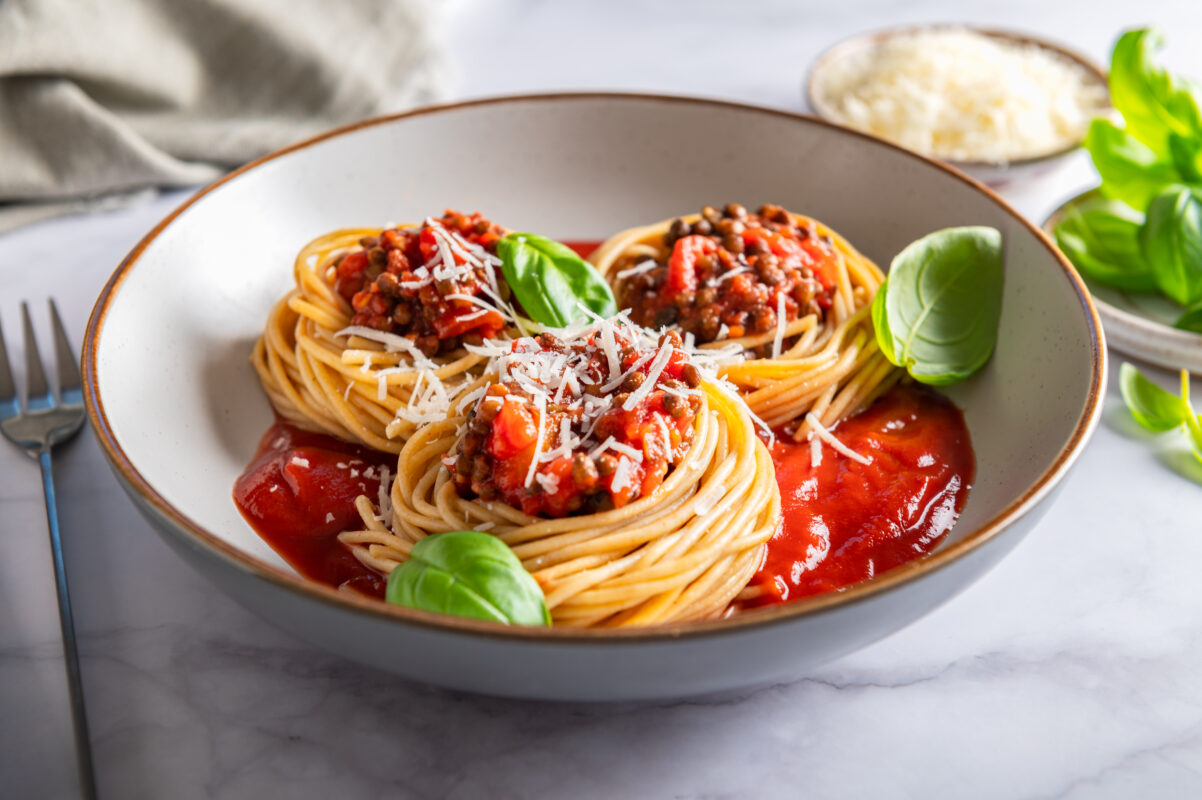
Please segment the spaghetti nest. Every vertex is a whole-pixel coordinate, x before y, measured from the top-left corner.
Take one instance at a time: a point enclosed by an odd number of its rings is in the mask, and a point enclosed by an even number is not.
[[[632,391],[628,405],[616,400],[591,429],[638,430],[627,442],[641,443],[641,464],[657,464],[657,452],[671,458],[672,467],[665,472],[649,466],[642,480],[643,492],[623,501],[620,479],[636,449],[609,436],[593,452],[609,450],[594,458],[575,440],[575,456],[550,453],[540,462],[537,444],[529,471],[539,479],[528,483],[532,497],[572,493],[587,485],[598,492],[574,514],[553,518],[528,514],[511,501],[490,500],[455,481],[470,464],[464,445],[472,435],[472,415],[461,414],[421,427],[402,447],[388,508],[377,509],[366,496],[356,501],[365,529],[341,533],[340,538],[364,564],[385,575],[406,558],[414,544],[430,534],[459,530],[486,530],[508,544],[543,590],[554,624],[568,626],[626,626],[711,618],[721,615],[748,582],[763,559],[765,544],[780,524],[780,498],[769,453],[738,395],[707,377],[692,381],[687,409],[676,402],[663,406],[665,391],[646,393],[650,386],[661,386],[654,375],[635,382],[644,386],[642,398]],[[675,420],[696,409],[683,436],[669,435],[653,416],[666,406],[676,410]],[[567,422],[558,435],[554,425],[539,425],[539,434],[552,444],[572,437]],[[488,374],[489,383],[473,411],[477,417],[494,398],[496,373]],[[505,443],[513,439],[502,409],[491,424]],[[601,484],[591,467],[618,452],[617,470],[601,470]],[[630,375],[647,365],[628,350]],[[564,463],[563,481],[544,483]],[[517,456],[521,473],[527,470],[525,456]],[[496,453],[496,438],[483,445]]]
[[[807,415],[828,427],[874,400],[902,376],[879,351],[870,316],[871,300],[885,278],[878,267],[833,230],[813,219],[769,205],[752,215],[733,203],[721,211],[708,207],[701,213],[622,231],[604,242],[589,258],[613,288],[621,306],[635,306],[635,320],[656,326],[674,325],[694,331],[701,348],[738,350],[747,357],[727,360],[721,375],[738,388],[753,413],[773,428],[782,426],[798,440],[811,433]],[[658,315],[639,319],[638,304],[650,303]],[[740,305],[730,298],[740,291],[754,299]],[[795,283],[785,280],[790,268],[798,270]]]
[[[477,219],[449,214],[408,229],[344,229],[325,234],[308,243],[297,255],[294,267],[295,287],[271,309],[264,332],[253,349],[251,360],[274,409],[286,420],[383,451],[396,453],[421,424],[441,418],[448,402],[480,385],[485,358],[468,352],[463,341],[481,341],[470,326],[486,324],[485,334],[510,333],[515,314],[497,294],[493,255],[459,234],[454,225],[475,226]],[[441,315],[430,320],[414,316],[425,308],[439,307]],[[423,251],[436,253],[426,264],[420,263]],[[478,283],[485,283],[478,295],[466,293]],[[488,273],[492,288],[477,277]],[[455,330],[456,336],[440,335],[443,330]],[[457,299],[444,300],[437,290]]]

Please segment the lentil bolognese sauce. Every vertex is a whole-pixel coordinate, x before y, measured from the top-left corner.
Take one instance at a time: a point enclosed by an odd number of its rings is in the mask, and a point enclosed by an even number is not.
[[[420,541],[445,531],[482,531],[505,543],[536,582],[556,626],[621,626],[704,619],[844,588],[930,551],[943,539],[965,502],[976,468],[961,412],[935,392],[906,383],[877,350],[868,307],[884,276],[832,229],[771,204],[753,213],[732,204],[618,234],[600,245],[571,244],[605,276],[623,310],[611,318],[585,312],[573,324],[555,329],[527,321],[504,276],[497,244],[507,231],[477,214],[448,213],[409,227],[339,231],[313,241],[296,258],[296,289],[277,305],[252,359],[280,419],[235,489],[235,500],[252,526],[299,572],[342,589],[377,596]]]
[[[469,216],[447,211],[440,220],[428,219],[420,228],[407,230],[391,229],[358,240],[361,249],[334,257],[336,291],[350,303],[355,313],[350,326],[361,326],[412,338],[416,348],[426,357],[457,350],[464,342],[478,344],[501,333],[507,323],[502,312],[489,302],[490,293],[499,301],[509,300],[508,286],[495,275],[496,244],[505,231],[476,213]]]
[[[397,452],[416,427],[441,415],[449,399],[478,380],[483,359],[466,351],[463,346],[507,333],[516,335],[519,313],[501,273],[495,247],[504,229],[477,214],[449,212],[416,225],[391,228],[338,230],[314,239],[299,252],[294,265],[295,288],[276,304],[251,359],[276,412],[288,421],[387,452]]]
[[[631,309],[632,320],[651,329],[674,325],[703,343],[776,332],[780,308],[787,323],[811,314],[821,317],[831,307],[836,277],[835,253],[830,237],[820,237],[812,223],[796,220],[780,206],[767,205],[751,215],[739,204],[727,204],[721,212],[709,206],[693,224],[677,217],[664,235],[664,250],[671,253],[664,264],[650,257],[619,273],[620,306]],[[759,357],[772,356],[772,342],[753,347]]]
[[[783,426],[795,439],[805,438],[814,426],[805,419],[811,412],[822,425],[830,425],[883,393],[898,374],[877,349],[868,307],[884,276],[877,267],[832,230],[818,222],[775,205],[763,205],[755,214],[732,202],[721,209],[705,205],[701,213],[622,231],[603,243],[589,258],[613,286],[622,307],[632,308],[632,319],[648,326],[676,326],[705,347],[735,346],[745,355],[722,370],[723,377],[738,387],[753,412],[773,427]]]
[[[693,439],[693,422],[700,405],[700,374],[683,353],[678,333],[664,333],[653,356],[620,333],[616,336],[619,359],[612,363],[594,341],[565,342],[549,332],[517,341],[498,364],[499,375],[472,407],[456,461],[449,465],[459,495],[490,501],[499,499],[531,516],[561,517],[580,510],[600,511],[624,506],[651,493],[662,483],[669,469],[681,462]],[[552,439],[554,447],[546,450],[539,429]]]

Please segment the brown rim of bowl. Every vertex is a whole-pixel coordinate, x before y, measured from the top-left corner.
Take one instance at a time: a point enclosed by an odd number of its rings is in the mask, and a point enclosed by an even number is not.
[[[939,30],[965,30],[1010,43],[1032,45],[1054,53],[1084,69],[1106,90],[1109,98],[1107,74],[1089,58],[1058,43],[1023,32],[953,23],[934,23],[895,27],[859,33],[838,42],[820,53],[809,68],[805,81],[805,96],[815,114],[829,122],[854,130],[844,123],[833,107],[816,91],[817,75],[835,60],[863,48],[876,46],[896,36]],[[962,161],[928,156],[963,170],[1002,169],[1034,165],[1055,160],[1073,152],[1081,146],[1081,140],[1046,154],[999,162],[976,160]]]
[[[1165,338],[1175,344],[1188,347],[1202,347],[1202,334],[1176,328],[1169,325],[1131,312],[1118,307],[1100,298],[1094,298],[1101,319],[1114,323],[1116,320],[1149,336]],[[1101,195],[1100,186],[1076,194],[1063,201],[1049,214],[1041,226],[1045,234],[1054,241],[1054,228],[1061,220],[1071,205]]]
[[[101,292],[89,320],[84,340],[83,365],[86,403],[89,419],[107,458],[129,493],[175,527],[192,535],[182,541],[193,546],[203,555],[304,598],[380,619],[388,619],[445,633],[486,636],[545,643],[618,641],[636,643],[723,634],[772,625],[850,605],[894,589],[951,564],[998,536],[1004,529],[1044,498],[1077,458],[1099,418],[1106,367],[1101,325],[1087,290],[1075,270],[1041,230],[1019,214],[993,191],[951,167],[890,143],[809,115],[714,99],[640,93],[584,92],[533,94],[487,98],[421,108],[343,126],[254,160],[198,191],[155,226],[122,261]],[[1069,439],[1053,463],[1022,493],[984,525],[952,545],[843,591],[749,611],[715,620],[671,623],[632,629],[577,629],[510,626],[413,610],[350,594],[249,556],[201,527],[162,497],[126,456],[108,421],[98,389],[96,352],[109,307],[121,284],[148,246],[184,211],[216,189],[265,164],[325,140],[365,128],[409,118],[481,106],[526,103],[568,102],[604,100],[692,104],[771,116],[826,127],[893,150],[905,157],[926,163],[986,195],[1032,233],[1056,260],[1086,313],[1091,349],[1091,376],[1088,397]]]

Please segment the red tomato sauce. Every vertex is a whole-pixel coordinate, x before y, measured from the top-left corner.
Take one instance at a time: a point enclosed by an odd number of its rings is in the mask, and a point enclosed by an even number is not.
[[[779,438],[771,451],[782,496],[783,526],[769,542],[765,561],[749,585],[761,587],[763,594],[747,606],[774,604],[843,589],[931,552],[938,545],[962,510],[975,472],[975,460],[962,414],[950,401],[931,389],[900,384],[866,410],[840,423],[833,433],[852,450],[873,459],[865,466],[824,446],[820,466],[812,468],[810,444]]]
[[[305,576],[336,587],[345,586],[382,599],[386,580],[361,564],[336,538],[341,531],[358,528],[363,524],[353,502],[361,494],[376,498],[383,468],[395,469],[395,456],[357,446],[324,434],[307,431],[279,420],[262,437],[256,455],[234,486],[234,502],[252,527],[281,557]]]
[[[749,585],[761,587],[763,595],[742,608],[780,603],[845,588],[930,552],[941,542],[963,508],[976,468],[964,417],[952,403],[931,389],[907,385],[896,387],[862,413],[841,422],[834,432],[853,451],[873,457],[866,467],[824,446],[821,464],[813,469],[809,444],[779,438],[771,451],[782,496],[783,526],[769,542],[765,561]],[[338,533],[361,525],[353,500],[360,494],[376,497],[381,467],[395,468],[395,457],[278,421],[262,438],[256,456],[235,485],[234,499],[242,514],[263,539],[302,575],[336,587],[345,586],[382,599],[386,580],[359,563],[336,538]]]

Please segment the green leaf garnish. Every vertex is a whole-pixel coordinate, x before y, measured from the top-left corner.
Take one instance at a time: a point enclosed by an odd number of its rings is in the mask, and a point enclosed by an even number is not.
[[[1137,292],[1154,292],[1157,288],[1155,276],[1144,258],[1140,247],[1139,232],[1145,220],[1144,215],[1121,201],[1095,196],[1069,204],[1054,231],[1058,246],[1081,273],[1091,280],[1126,291]]]
[[[1146,208],[1151,199],[1167,185],[1184,180],[1167,155],[1160,156],[1143,142],[1109,120],[1097,117],[1091,123],[1083,144],[1090,154],[1095,167],[1102,177],[1101,192],[1106,196],[1126,203],[1137,209]]]
[[[1170,133],[1168,137],[1169,149],[1173,165],[1183,180],[1193,185],[1202,184],[1202,139],[1183,136],[1176,133]]]
[[[496,536],[476,531],[456,531],[427,536],[414,545],[408,560],[395,567],[388,580],[385,598],[388,603],[444,614],[518,625],[543,626],[552,624],[541,589],[510,548]]]
[[[1122,212],[1109,219],[1100,214],[1074,216],[1070,213],[1055,229],[1057,242],[1073,263],[1090,279],[1128,292],[1159,292],[1182,305],[1190,308],[1202,300],[1202,208],[1197,193],[1202,191],[1202,86],[1188,79],[1168,72],[1152,60],[1163,44],[1163,35],[1153,28],[1126,31],[1114,45],[1108,82],[1114,107],[1123,116],[1120,125],[1106,118],[1093,119],[1084,143],[1102,179],[1100,194],[1129,205],[1135,213],[1144,212],[1145,220],[1139,234],[1140,252],[1137,258],[1129,248],[1129,221],[1121,222]],[[1195,318],[1188,315],[1181,320],[1191,326]]]
[[[545,237],[529,233],[509,233],[498,242],[497,252],[502,261],[502,270],[509,287],[531,319],[550,327],[562,327],[585,320],[587,316],[581,306],[602,317],[608,318],[617,312],[616,304],[609,286],[595,268],[565,245]]]
[[[1148,380],[1136,367],[1129,363],[1123,363],[1120,369],[1120,388],[1123,399],[1135,420],[1144,428],[1154,431],[1167,431],[1182,425],[1192,413],[1187,401],[1165,390]]]
[[[1179,185],[1170,187],[1155,197],[1148,207],[1146,220],[1140,232],[1139,239],[1144,258],[1150,266],[1160,290],[1167,296],[1184,306],[1190,306],[1202,300],[1202,202],[1191,188]]]
[[[891,363],[904,368],[919,382],[937,386],[958,382],[983,366],[994,350],[1000,316],[1003,282],[1002,234],[997,229],[976,226],[944,229],[926,236],[910,244],[893,259],[888,277],[875,296],[871,310],[877,340],[882,352]]]
[[[1109,86],[1113,104],[1124,118],[1126,130],[1163,159],[1170,156],[1169,135],[1174,134],[1191,140],[1202,135],[1202,95],[1197,84],[1185,78],[1174,75],[1153,63],[1152,56],[1163,47],[1164,37],[1157,29],[1138,29],[1123,33],[1112,52]]]
[[[1184,313],[1174,324],[1175,328],[1196,333],[1202,333],[1202,305],[1198,305]]]
[[[1152,383],[1130,363],[1124,363],[1120,369],[1120,388],[1124,401],[1135,420],[1146,429],[1158,432],[1166,431],[1179,427],[1183,428],[1190,442],[1193,455],[1202,463],[1202,419],[1195,413],[1190,402],[1189,374],[1185,369],[1180,372],[1181,396],[1176,396]]]

